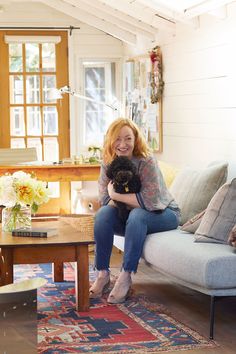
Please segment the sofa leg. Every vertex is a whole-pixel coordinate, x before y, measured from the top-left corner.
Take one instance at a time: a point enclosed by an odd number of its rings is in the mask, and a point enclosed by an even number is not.
[[[212,339],[213,339],[214,330],[214,326],[215,310],[215,296],[211,296],[210,311],[210,333],[209,338]]]

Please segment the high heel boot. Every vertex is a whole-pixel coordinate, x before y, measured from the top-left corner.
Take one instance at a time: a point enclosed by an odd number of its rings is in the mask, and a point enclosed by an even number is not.
[[[103,270],[98,272],[98,275],[95,281],[89,290],[89,298],[98,298],[100,297],[108,290],[110,282],[110,272],[105,270]]]
[[[121,303],[125,301],[127,297],[132,284],[131,275],[131,273],[129,272],[122,271],[117,279],[114,287],[109,295],[108,300],[107,298],[108,303],[114,304]]]

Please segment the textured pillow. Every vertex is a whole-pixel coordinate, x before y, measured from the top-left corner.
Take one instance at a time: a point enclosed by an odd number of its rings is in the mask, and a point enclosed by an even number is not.
[[[190,219],[195,215],[207,208],[209,202],[221,185],[225,183],[227,176],[227,163],[220,163],[222,164],[206,167],[208,168],[200,169],[184,168],[176,177],[169,189],[174,198],[181,210],[181,220],[180,225],[182,225]]]
[[[170,186],[175,178],[178,172],[178,169],[165,162],[159,160],[158,163],[159,166],[163,176],[165,182],[167,187],[171,187]]]
[[[196,215],[185,223],[180,229],[183,231],[191,233],[195,233],[200,224],[204,214],[205,214],[205,210]]]
[[[236,223],[236,178],[230,183],[226,184],[222,186],[214,196],[210,202],[208,206],[200,224],[195,234],[195,242],[208,242],[223,243],[227,244],[230,233]]]
[[[231,231],[229,235],[228,242],[229,244],[235,247],[236,247],[236,224]]]

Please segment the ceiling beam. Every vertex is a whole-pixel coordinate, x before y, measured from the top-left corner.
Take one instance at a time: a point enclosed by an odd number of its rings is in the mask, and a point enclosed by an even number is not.
[[[136,1],[138,3],[140,3],[149,7],[152,11],[156,11],[158,15],[160,15],[167,18],[168,19],[184,23],[185,24],[192,26],[196,26],[195,25],[194,21],[187,19],[186,18],[183,13],[180,12],[170,8],[166,6],[165,2],[163,1],[145,0],[133,0]]]
[[[220,7],[228,4],[233,2],[235,1],[229,0],[208,0],[201,4],[187,8],[184,12],[184,16],[185,14],[186,18],[190,18],[198,16],[203,14],[204,13],[212,12],[214,10]]]
[[[96,16],[92,15],[88,12],[80,9],[65,2],[60,0],[39,0],[44,4],[57,10],[80,21],[98,29],[115,37],[122,41],[132,45],[136,45],[136,35],[126,30],[120,28],[110,22],[103,20]]]
[[[136,27],[138,31],[139,29],[142,31],[149,32],[155,35],[157,33],[157,29],[149,24],[137,19],[132,16],[118,10],[98,0],[93,0],[93,5],[107,13],[125,21]],[[82,0],[90,5],[91,1],[91,0]]]
[[[126,0],[102,0],[102,2],[113,7],[113,8],[125,13],[128,15],[133,17],[158,29],[162,29],[168,32],[176,33],[175,32],[175,24],[173,21],[156,16],[156,14],[152,11],[148,7],[143,5],[136,2],[130,2]]]
[[[95,1],[91,2],[91,0],[63,0],[66,2],[85,11],[87,11],[89,5],[89,13],[111,23],[132,33],[136,34],[140,34],[152,40],[155,40],[155,35],[149,31],[142,29],[137,26],[138,22],[136,19],[137,24],[132,24],[126,21],[126,20],[123,13],[123,16],[117,16],[116,12],[114,9],[113,13],[102,10],[104,9]],[[157,32],[153,27],[152,29],[156,32]],[[104,7],[107,8],[106,4]]]

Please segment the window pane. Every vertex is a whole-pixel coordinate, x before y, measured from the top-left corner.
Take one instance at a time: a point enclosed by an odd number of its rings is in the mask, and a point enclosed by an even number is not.
[[[13,44],[9,44],[9,71],[12,72],[21,72],[23,71],[23,67],[22,48],[22,44],[19,44],[15,43]]]
[[[26,71],[28,72],[32,72],[39,71],[39,44],[35,43],[27,43],[25,44],[26,58]]]
[[[54,75],[46,75],[48,76],[43,76],[43,102],[46,103],[52,103],[52,100],[49,100],[48,97],[48,93],[50,88],[55,88],[56,86],[56,76]]]
[[[53,43],[43,43],[42,46],[42,66],[43,72],[56,71],[55,54],[55,44]]]
[[[39,138],[28,138],[27,141],[27,147],[35,147],[37,151],[37,156],[39,161],[42,161],[42,146],[41,139]]]
[[[50,137],[52,138],[45,138],[43,139],[44,149],[44,160],[47,161],[58,161],[59,159],[59,152],[58,139],[54,137]]]
[[[41,125],[41,120],[40,107],[27,107],[27,135],[32,135],[34,136],[41,135],[41,130],[42,132]]]
[[[26,102],[29,103],[39,103],[39,76],[37,75],[28,76],[30,75],[26,76]]]
[[[86,112],[86,125],[85,129],[86,133],[85,136],[85,140],[87,145],[92,145],[96,144],[101,145],[103,144],[104,136],[105,132],[112,121],[113,120],[113,116],[109,114],[109,108],[104,108],[104,110],[95,112]]]
[[[25,126],[24,115],[24,111],[23,107],[11,107],[10,110],[10,127],[11,135],[14,136],[24,136],[25,134]]]
[[[88,87],[93,86],[99,88],[104,88],[105,86],[105,68],[103,67],[92,67],[88,67],[86,68],[85,69],[85,87]]]
[[[25,148],[25,139],[23,138],[11,138],[11,148]]]
[[[43,134],[46,135],[57,135],[58,133],[58,116],[56,107],[52,106],[46,106],[48,107],[43,107],[43,130]]]
[[[21,75],[10,75],[10,79],[9,77],[10,83],[10,103],[13,104],[23,104],[23,76]]]

